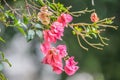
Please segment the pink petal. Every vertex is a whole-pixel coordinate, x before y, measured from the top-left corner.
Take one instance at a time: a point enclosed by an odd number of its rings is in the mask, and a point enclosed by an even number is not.
[[[76,66],[77,64],[78,63],[74,61],[74,57],[73,56],[71,57],[67,60],[66,59],[66,64],[64,68],[66,74],[71,75],[75,74],[75,73],[79,68],[80,67]]]
[[[66,45],[59,45],[58,44],[57,49],[59,52],[58,53],[62,58],[66,56],[68,54],[66,49]]]
[[[47,54],[50,48],[50,43],[46,42],[43,42],[40,46],[40,48],[43,53],[43,54]]]

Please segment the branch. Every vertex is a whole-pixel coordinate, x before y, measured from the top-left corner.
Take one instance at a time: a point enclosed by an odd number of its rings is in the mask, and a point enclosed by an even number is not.
[[[100,47],[105,46],[100,43],[91,43],[87,41],[83,34],[79,33],[78,33],[87,44],[92,47],[100,50],[102,50],[104,49],[97,46],[102,46]]]
[[[87,8],[84,10],[80,11],[70,12],[70,14],[76,17],[82,16],[81,15],[81,14],[85,14],[87,12],[94,12],[95,10],[96,9],[88,10],[88,8]]]
[[[112,28],[116,30],[118,29],[118,26],[107,25],[103,24],[98,24],[96,25],[101,26],[106,28],[109,27],[107,28]]]
[[[106,43],[105,43],[103,39],[108,40],[109,40],[109,39],[102,37],[98,32],[98,36],[103,44],[105,45],[109,45]]]
[[[16,14],[20,17],[23,16],[17,12],[18,11],[15,11],[19,9],[14,9],[5,1],[7,0],[3,0],[5,4],[12,12]]]
[[[88,51],[88,48],[84,47],[81,43],[79,37],[79,35],[77,35],[77,39],[80,46],[81,47],[85,50]]]
[[[27,1],[28,0],[25,0],[25,5],[29,16],[31,16],[30,10],[29,9],[29,5]]]

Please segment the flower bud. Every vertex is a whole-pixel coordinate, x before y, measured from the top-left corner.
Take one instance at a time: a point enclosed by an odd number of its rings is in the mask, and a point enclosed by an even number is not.
[[[37,16],[38,20],[40,20],[42,24],[47,25],[50,23],[50,15],[52,15],[52,12],[48,11],[48,10],[47,6],[43,6],[45,7],[41,7],[40,11]]]
[[[99,18],[95,12],[92,13],[90,18],[92,22],[98,22],[99,20]]]

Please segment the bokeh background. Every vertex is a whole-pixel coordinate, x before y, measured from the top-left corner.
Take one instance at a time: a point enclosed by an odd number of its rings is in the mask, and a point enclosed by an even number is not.
[[[4,64],[5,69],[3,71],[8,78],[10,80],[58,80],[120,80],[120,32],[120,28],[118,28],[118,30],[109,29],[109,27],[104,34],[103,32],[103,36],[106,36],[111,40],[106,42],[110,45],[104,47],[104,50],[100,51],[101,50],[97,50],[86,45],[88,47],[89,47],[89,51],[86,51],[81,48],[78,44],[76,36],[73,36],[72,33],[71,29],[67,28],[64,34],[63,41],[58,42],[68,45],[67,46],[69,55],[73,55],[75,56],[75,60],[79,62],[80,69],[79,70],[74,76],[68,76],[64,73],[60,75],[56,75],[48,65],[45,65],[41,64],[41,61],[43,56],[40,51],[39,47],[41,42],[37,39],[35,39],[31,42],[27,43],[25,39],[21,34],[17,33],[16,29],[10,28],[5,28],[1,23],[0,25],[0,29],[1,27],[2,31],[0,35],[3,36],[6,41],[6,44],[0,42],[0,50],[4,51],[7,58],[9,59],[13,66],[11,68],[6,64]],[[66,6],[70,6],[71,4],[72,8],[71,11],[82,10],[86,8],[91,9],[96,9],[96,11],[101,20],[103,18],[115,16],[116,18],[113,25],[117,25],[120,26],[120,0],[95,0],[95,5],[93,6],[92,7],[91,0],[55,0],[56,2],[60,2],[64,4]],[[79,22],[77,21],[84,22],[90,22],[90,17],[89,19],[90,14],[88,13],[74,20],[74,22]],[[24,1],[25,0],[18,0],[14,3],[13,4],[13,0],[7,0],[8,3],[13,7],[20,5],[23,5]],[[83,43],[85,46],[84,42]]]

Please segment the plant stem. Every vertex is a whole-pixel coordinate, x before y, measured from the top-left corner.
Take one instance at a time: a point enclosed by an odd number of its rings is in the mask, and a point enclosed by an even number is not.
[[[3,0],[6,6],[14,13],[21,17],[21,15],[15,10],[17,9],[13,9],[6,1],[7,0]]]
[[[79,35],[77,35],[77,39],[80,46],[81,47],[85,50],[88,51],[88,48],[84,47],[81,43],[79,37]]]

